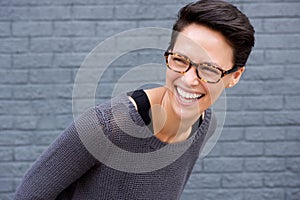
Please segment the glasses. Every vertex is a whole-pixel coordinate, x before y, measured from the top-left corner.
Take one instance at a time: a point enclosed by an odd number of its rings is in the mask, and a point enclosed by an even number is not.
[[[215,64],[206,62],[197,64],[193,62],[187,57],[178,53],[175,53],[170,51],[166,51],[164,55],[166,60],[166,63],[167,67],[173,71],[183,74],[184,74],[193,66],[196,68],[197,76],[199,79],[207,83],[218,83],[221,79],[223,77],[228,74],[232,73],[238,70],[239,66],[235,66],[231,69],[226,71],[222,69]]]

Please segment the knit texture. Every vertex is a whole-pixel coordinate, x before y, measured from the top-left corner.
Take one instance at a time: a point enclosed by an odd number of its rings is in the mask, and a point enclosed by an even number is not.
[[[135,129],[131,131],[144,133],[149,130],[132,104],[125,95],[121,95],[113,99],[113,100],[95,107],[82,115],[61,134],[38,159],[24,177],[15,195],[15,200],[64,199],[82,200],[85,199],[93,200],[100,199],[110,200],[119,199],[155,199],[172,200],[179,199],[181,195],[195,163],[198,158],[200,150],[208,130],[211,130],[212,118],[211,110],[207,110],[203,121],[196,132],[186,141],[172,144],[165,143],[156,138],[153,134],[148,137],[135,137],[122,127],[132,126],[139,127],[139,130]],[[101,147],[102,143],[97,140],[99,132],[94,130],[99,130],[114,145],[119,148],[135,154],[139,153],[142,157],[148,153],[159,151],[163,148],[175,154],[179,154],[178,159],[161,168],[154,170],[145,172],[137,172],[144,167],[143,163],[130,161],[134,169],[137,173],[130,172],[134,170],[128,168],[125,162],[122,170],[111,167],[117,162],[122,169],[122,163],[124,160],[123,154],[117,155],[113,152],[113,148],[105,146]],[[150,165],[159,160],[144,160]],[[107,155],[104,160],[101,156],[98,159],[98,155]],[[100,150],[105,151],[104,153],[96,154]],[[170,158],[162,158],[162,160],[167,160]]]

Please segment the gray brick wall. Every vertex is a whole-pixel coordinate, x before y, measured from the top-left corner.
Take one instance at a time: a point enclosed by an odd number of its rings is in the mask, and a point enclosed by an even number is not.
[[[109,37],[128,29],[154,26],[171,28],[178,9],[188,0],[114,0],[110,1],[98,0],[0,0],[0,182],[0,200],[12,199],[15,190],[21,178],[33,162],[54,139],[72,120],[72,89],[76,73],[80,65],[89,52],[100,42]],[[248,64],[245,75],[239,85],[227,91],[227,112],[225,125],[219,141],[207,157],[198,161],[182,197],[185,200],[203,199],[208,200],[300,200],[300,35],[300,0],[231,0],[249,16],[255,27],[257,42]],[[108,70],[97,91],[97,98],[100,102],[110,97],[116,77],[120,77],[132,66],[154,62],[164,62],[159,51],[143,51],[125,55],[112,63],[112,71]],[[158,69],[154,67],[148,71],[147,81],[163,81],[163,76],[157,73],[152,73]],[[120,46],[126,45],[138,38],[131,39]]]

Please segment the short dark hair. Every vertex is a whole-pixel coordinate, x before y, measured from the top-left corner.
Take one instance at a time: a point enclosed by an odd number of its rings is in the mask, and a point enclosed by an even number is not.
[[[180,32],[187,26],[194,23],[197,24],[204,25],[212,29],[221,33],[226,39],[228,43],[233,49],[233,58],[234,66],[239,67],[245,66],[246,63],[255,41],[254,35],[255,31],[249,20],[247,16],[230,3],[219,0],[201,0],[196,2],[188,4],[179,10],[178,14],[178,18],[173,26],[173,30],[170,44],[169,49],[172,49],[174,46],[178,32]]]

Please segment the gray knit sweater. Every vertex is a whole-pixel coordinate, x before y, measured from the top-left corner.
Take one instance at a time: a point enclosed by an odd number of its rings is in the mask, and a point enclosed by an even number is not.
[[[110,101],[95,107],[82,115],[61,134],[37,160],[25,175],[15,194],[15,200],[37,200],[42,199],[46,200],[57,199],[88,200],[116,200],[122,199],[131,200],[135,199],[148,200],[173,200],[180,199],[182,192],[200,152],[202,144],[213,121],[210,108],[206,112],[205,117],[196,132],[184,142],[169,144],[162,142],[151,133],[134,107],[125,94],[122,94]],[[111,142],[109,146],[100,140],[99,133]],[[160,157],[156,156],[155,152],[159,152]]]

